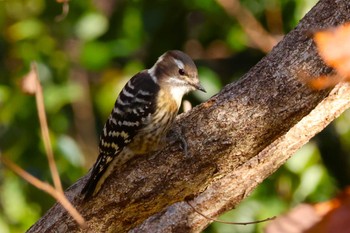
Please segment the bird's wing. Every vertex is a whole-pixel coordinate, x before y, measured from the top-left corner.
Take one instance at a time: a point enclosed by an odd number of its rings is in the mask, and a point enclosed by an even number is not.
[[[99,150],[99,155],[97,160],[92,169],[90,177],[82,191],[86,199],[94,195],[99,190],[95,190],[98,183],[104,175],[104,179],[110,174],[105,174],[107,169],[118,156],[125,146],[131,142],[140,129],[144,127],[147,117],[150,117],[156,108],[155,99],[160,87],[154,82],[148,72],[144,71],[135,75],[129,80],[120,93],[117,100],[116,100],[114,108],[104,126],[103,131],[100,137]]]

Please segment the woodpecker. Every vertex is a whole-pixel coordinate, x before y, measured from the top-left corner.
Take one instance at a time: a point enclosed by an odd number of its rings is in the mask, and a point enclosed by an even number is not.
[[[189,56],[182,52],[177,50],[173,50],[165,52],[150,69],[141,71],[132,77],[126,84],[120,93],[116,101],[113,109],[108,119],[105,124],[100,137],[99,148],[99,155],[96,162],[91,170],[90,176],[82,191],[85,200],[90,198],[98,193],[105,180],[112,172],[135,156],[145,154],[160,149],[165,140],[165,136],[173,123],[180,107],[183,96],[191,91],[198,90],[205,92],[205,90],[199,82],[197,69],[195,64]]]

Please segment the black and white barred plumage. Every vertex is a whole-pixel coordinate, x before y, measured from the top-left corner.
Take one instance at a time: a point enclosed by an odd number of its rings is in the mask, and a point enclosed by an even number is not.
[[[198,80],[197,68],[189,56],[180,51],[169,51],[162,55],[151,69],[142,71],[131,78],[124,87],[118,97],[114,107],[104,127],[100,137],[99,150],[99,156],[95,164],[92,169],[89,179],[82,191],[86,200],[94,195],[99,191],[105,180],[109,176],[113,170],[122,165],[135,156],[147,153],[158,149],[162,143],[168,130],[176,117],[183,95],[190,91],[198,89],[204,91]]]

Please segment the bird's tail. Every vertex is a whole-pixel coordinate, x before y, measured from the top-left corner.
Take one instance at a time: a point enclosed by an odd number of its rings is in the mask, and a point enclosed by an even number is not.
[[[124,149],[120,154],[114,155],[114,158],[109,161],[107,160],[108,156],[100,154],[97,161],[91,171],[90,176],[87,182],[81,192],[82,195],[84,195],[84,200],[87,200],[96,195],[100,190],[103,184],[106,179],[113,171],[116,167],[120,167],[133,157],[133,153],[131,153],[131,151]]]
[[[87,200],[97,194],[101,187],[103,182],[107,177],[105,177],[105,174],[109,165],[110,164],[103,163],[101,160],[101,156],[99,156],[99,159],[95,164],[91,170],[89,179],[88,180],[83,188],[81,192],[82,195],[84,195],[84,200]]]

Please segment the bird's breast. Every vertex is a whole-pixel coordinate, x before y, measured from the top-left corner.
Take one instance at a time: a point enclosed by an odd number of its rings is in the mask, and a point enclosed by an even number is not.
[[[136,154],[144,154],[159,149],[164,141],[167,133],[174,121],[178,111],[178,106],[176,102],[169,93],[166,93],[161,90],[157,97],[157,107],[154,113],[144,120],[143,124],[144,126],[138,133],[132,142],[127,146]]]

